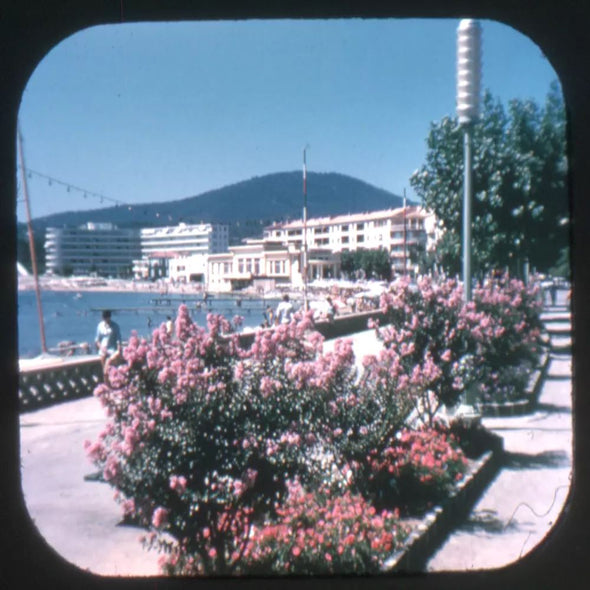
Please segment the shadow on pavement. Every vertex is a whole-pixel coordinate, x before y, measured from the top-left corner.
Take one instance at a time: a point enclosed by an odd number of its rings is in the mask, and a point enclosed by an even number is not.
[[[534,469],[553,468],[570,467],[570,460],[566,452],[562,451],[545,451],[535,455],[531,454],[506,452],[504,455],[504,467],[507,469],[519,470],[520,469]]]
[[[477,510],[472,513],[467,521],[458,528],[462,532],[471,533],[475,534],[479,532],[490,534],[500,534],[504,533],[508,530],[516,530],[519,528],[517,524],[513,522],[507,524],[498,518],[495,510],[487,510]]]
[[[535,410],[536,412],[555,413],[571,414],[572,412],[571,407],[563,405],[559,405],[547,403],[537,403]]]

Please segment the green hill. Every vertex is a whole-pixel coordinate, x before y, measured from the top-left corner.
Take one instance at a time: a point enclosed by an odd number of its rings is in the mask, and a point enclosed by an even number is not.
[[[90,222],[111,222],[120,227],[140,227],[174,225],[180,222],[190,223],[211,222],[226,223],[230,225],[230,243],[237,244],[245,237],[260,237],[264,226],[276,221],[301,218],[303,204],[302,171],[292,171],[265,175],[230,185],[195,196],[167,202],[136,204],[130,208],[126,206],[114,206],[88,211],[69,211],[36,218],[33,222],[39,260],[43,258],[43,240],[46,227],[74,226]],[[364,212],[401,206],[403,201],[401,197],[352,177],[337,173],[323,173],[307,172],[307,198],[309,218],[322,216]],[[21,224],[18,231],[19,241],[19,251],[18,260],[29,267],[26,232]]]

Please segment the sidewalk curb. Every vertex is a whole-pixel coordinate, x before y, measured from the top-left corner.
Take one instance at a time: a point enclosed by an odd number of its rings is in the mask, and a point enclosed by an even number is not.
[[[483,417],[501,417],[520,416],[533,412],[538,402],[542,384],[546,375],[551,356],[549,350],[545,349],[542,354],[540,364],[531,374],[527,388],[525,392],[525,399],[519,400],[512,402],[490,402],[481,404],[481,412]]]
[[[423,572],[428,560],[441,545],[447,537],[468,514],[483,492],[496,475],[503,462],[503,438],[487,430],[490,440],[490,449],[484,452],[482,456],[475,460],[471,470],[443,504],[435,507],[425,515],[422,521],[410,535],[403,547],[385,562],[383,570],[389,573],[405,572],[410,573]]]

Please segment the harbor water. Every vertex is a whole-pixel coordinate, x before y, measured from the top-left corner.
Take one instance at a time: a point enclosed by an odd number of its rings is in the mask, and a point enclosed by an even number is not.
[[[219,313],[230,319],[237,315],[243,318],[243,327],[257,327],[264,321],[263,312],[268,304],[275,308],[278,303],[276,299],[247,298],[227,295],[211,296],[204,302],[202,295],[196,294],[189,295],[127,292],[102,292],[42,291],[42,304],[47,348],[51,350],[62,342],[89,343],[93,352],[95,333],[103,309],[112,309],[112,317],[120,326],[123,340],[127,340],[134,330],[141,336],[148,336],[169,316],[175,319],[179,305],[185,303],[194,322],[205,326],[207,313]],[[18,349],[20,358],[33,358],[42,352],[36,296],[32,289],[18,292]]]

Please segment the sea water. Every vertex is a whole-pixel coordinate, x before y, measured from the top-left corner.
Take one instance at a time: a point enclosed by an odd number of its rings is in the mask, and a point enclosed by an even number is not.
[[[204,302],[201,295],[162,295],[158,293],[42,291],[41,298],[47,349],[56,348],[60,342],[72,341],[78,344],[89,343],[93,353],[96,330],[103,309],[112,309],[112,319],[119,324],[123,340],[127,340],[134,330],[141,336],[148,336],[170,315],[175,320],[180,303],[185,303],[194,322],[205,327],[207,313],[219,313],[230,319],[237,315],[243,317],[243,327],[257,327],[264,321],[263,312],[268,304],[275,308],[278,302],[274,299],[259,299],[225,295],[211,296]],[[35,292],[31,290],[18,292],[18,349],[20,358],[33,358],[42,352],[37,303]]]

